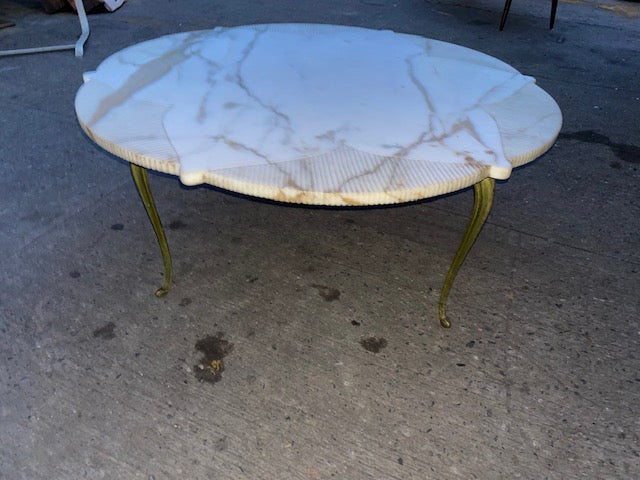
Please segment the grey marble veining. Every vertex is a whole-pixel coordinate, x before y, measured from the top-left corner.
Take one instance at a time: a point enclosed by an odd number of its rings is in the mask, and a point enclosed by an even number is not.
[[[107,58],[95,72],[88,72],[75,102],[82,127],[102,146],[135,163],[176,174],[187,185],[209,183],[256,196],[306,203],[390,203],[431,196],[464,187],[487,176],[499,179],[509,178],[515,158],[521,163],[534,159],[551,145],[561,125],[561,114],[555,102],[528,77],[493,57],[448,43],[393,32],[331,25],[277,24],[227,28],[175,34],[130,47]]]

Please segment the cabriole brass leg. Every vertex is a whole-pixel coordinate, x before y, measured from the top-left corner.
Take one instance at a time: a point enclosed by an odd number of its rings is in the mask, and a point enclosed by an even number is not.
[[[445,328],[450,328],[451,324],[446,316],[446,303],[451,287],[459,269],[478,235],[486,220],[491,209],[494,193],[495,180],[491,178],[487,178],[474,185],[474,204],[472,216],[445,279],[440,298],[439,305],[439,317],[441,326]]]
[[[159,244],[163,259],[165,268],[165,273],[164,284],[155,293],[156,297],[161,297],[167,294],[170,287],[172,272],[172,267],[170,254],[165,234],[154,201],[150,188],[146,169],[132,163],[130,164],[133,177],[135,183],[153,227]]]

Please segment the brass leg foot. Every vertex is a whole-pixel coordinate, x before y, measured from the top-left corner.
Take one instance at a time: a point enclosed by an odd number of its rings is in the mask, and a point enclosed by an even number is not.
[[[170,254],[165,234],[155,204],[150,188],[146,169],[132,163],[130,165],[134,181],[141,197],[145,208],[151,222],[158,241],[164,262],[165,272],[164,284],[154,293],[158,297],[164,297],[169,291],[171,282],[172,270],[172,266]]]
[[[459,269],[476,239],[486,220],[491,209],[494,193],[495,180],[491,178],[487,178],[474,185],[474,204],[472,216],[446,276],[441,293],[439,304],[439,315],[440,323],[443,328],[450,328],[451,324],[446,315],[446,303],[451,287]]]

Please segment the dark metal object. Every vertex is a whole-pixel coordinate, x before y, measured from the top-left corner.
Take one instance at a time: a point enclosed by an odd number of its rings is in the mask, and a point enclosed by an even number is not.
[[[502,15],[500,22],[499,30],[502,31],[506,22],[507,17],[509,12],[512,0],[506,0]],[[550,19],[550,29],[553,29],[554,25],[556,12],[557,10],[558,0],[552,0]]]

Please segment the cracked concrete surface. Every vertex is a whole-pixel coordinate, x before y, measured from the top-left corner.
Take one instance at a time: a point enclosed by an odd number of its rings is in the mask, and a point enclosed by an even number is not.
[[[131,0],[115,13],[89,16],[92,32],[81,60],[66,52],[0,59],[0,255],[0,479],[138,478],[143,479],[629,479],[640,478],[640,296],[640,199],[639,195],[640,33],[635,2],[560,2],[554,30],[548,30],[548,3],[514,1],[504,32],[497,29],[502,1],[403,1],[251,2]],[[208,188],[185,188],[173,177],[153,173],[150,181],[174,257],[175,285],[163,300],[152,295],[162,279],[162,261],[126,164],[93,145],[82,133],[73,113],[73,99],[84,73],[117,49],[164,34],[227,25],[287,21],[336,23],[397,30],[461,44],[498,57],[536,79],[557,101],[565,115],[561,137],[547,154],[497,186],[494,210],[456,280],[448,305],[454,328],[443,331],[437,321],[438,292],[471,209],[471,191],[395,208],[361,209],[299,208],[258,201]],[[80,33],[74,14],[45,15],[35,0],[2,2],[0,15],[17,25],[0,31],[0,50],[66,41]]]

